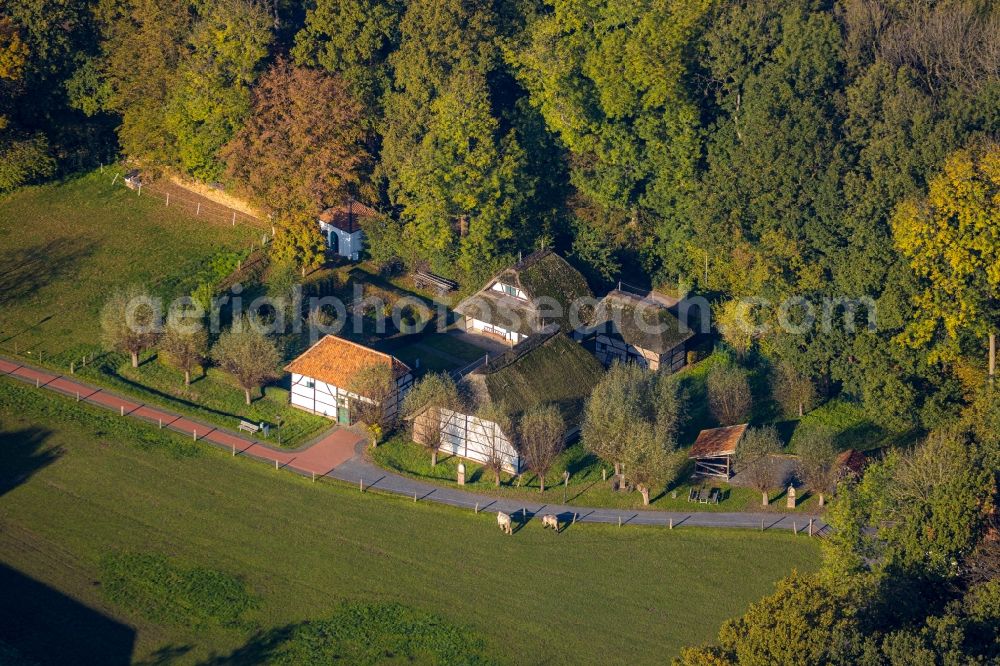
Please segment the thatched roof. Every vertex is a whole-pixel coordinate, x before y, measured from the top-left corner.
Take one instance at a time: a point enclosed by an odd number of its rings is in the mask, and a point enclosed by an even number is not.
[[[604,333],[621,338],[625,343],[639,349],[661,354],[670,350],[695,335],[689,327],[682,331],[680,322],[664,303],[656,299],[640,296],[624,291],[616,289],[605,296],[596,308],[590,327],[592,331]]]
[[[555,252],[545,249],[533,253],[516,264],[498,274],[486,284],[484,288],[457,306],[456,311],[463,315],[527,335],[538,333],[551,324],[556,323],[565,330],[570,330],[570,308],[575,301],[595,298],[584,277]],[[527,301],[491,289],[498,282],[513,286],[524,292]],[[552,304],[557,304],[560,312],[552,312]],[[589,313],[584,312],[580,319],[587,320]]]
[[[569,428],[579,425],[584,404],[603,373],[603,368],[590,353],[553,326],[546,332],[533,336],[465,377],[463,381],[481,403],[504,403],[514,416],[536,406],[552,403],[558,406]]]
[[[732,426],[702,430],[699,434],[693,446],[689,451],[689,458],[710,458],[730,455],[734,455],[741,440],[749,424],[741,424]]]

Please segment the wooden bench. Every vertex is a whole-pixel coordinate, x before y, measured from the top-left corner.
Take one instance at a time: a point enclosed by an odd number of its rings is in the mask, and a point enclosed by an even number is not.
[[[250,434],[254,434],[258,433],[261,429],[259,425],[254,424],[244,420],[241,420],[237,430],[249,432]]]
[[[413,279],[416,286],[423,288],[431,288],[435,289],[442,294],[456,290],[458,286],[456,282],[447,279],[429,272],[417,270],[413,274]]]

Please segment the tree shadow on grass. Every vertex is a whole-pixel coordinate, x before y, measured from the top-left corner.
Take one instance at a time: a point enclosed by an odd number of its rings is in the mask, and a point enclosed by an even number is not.
[[[0,456],[4,462],[0,469],[0,497],[27,481],[36,473],[56,460],[62,452],[56,447],[44,448],[45,441],[52,435],[52,431],[35,427],[18,430],[0,432]]]
[[[0,305],[9,306],[31,296],[41,289],[59,280],[77,270],[80,263],[93,254],[98,244],[82,237],[69,237],[45,241],[30,247],[2,253],[0,257]]]
[[[9,646],[30,663],[49,664],[98,664],[105,666],[130,663],[136,634],[133,629],[8,566],[0,563],[0,642]]]

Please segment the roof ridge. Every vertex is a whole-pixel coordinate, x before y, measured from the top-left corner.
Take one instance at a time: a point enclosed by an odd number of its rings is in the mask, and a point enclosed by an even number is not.
[[[394,361],[408,370],[413,370],[405,362],[391,354],[373,348],[350,339],[333,334],[326,334],[285,366],[286,368],[297,360],[308,354],[325,341],[331,339],[335,342],[343,342],[371,353],[387,358],[391,365]]]

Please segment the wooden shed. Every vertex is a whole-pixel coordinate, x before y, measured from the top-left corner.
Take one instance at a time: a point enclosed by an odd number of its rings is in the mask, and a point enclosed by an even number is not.
[[[732,460],[749,424],[741,424],[732,426],[702,430],[689,452],[689,459],[695,460],[695,475],[716,477],[728,480],[732,475]]]

